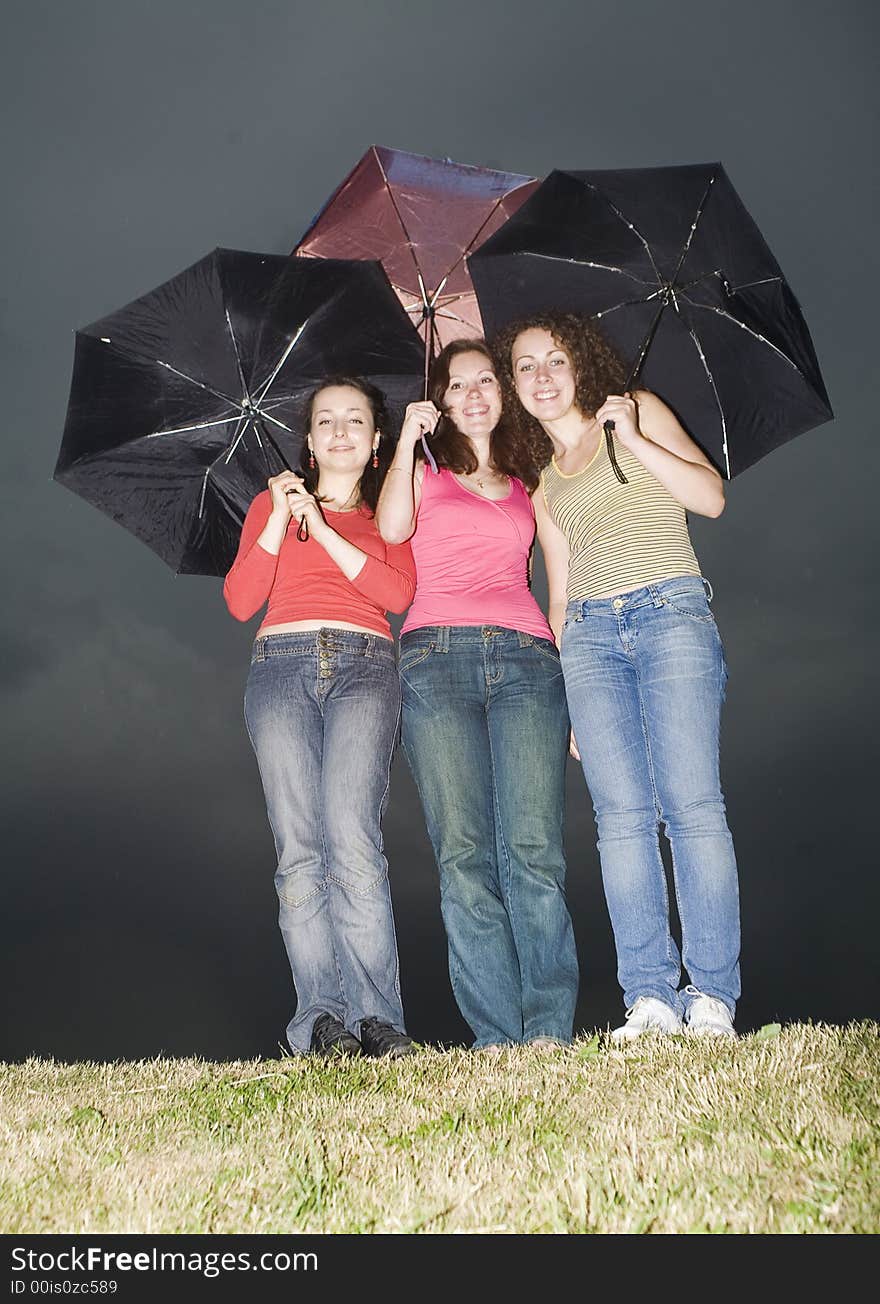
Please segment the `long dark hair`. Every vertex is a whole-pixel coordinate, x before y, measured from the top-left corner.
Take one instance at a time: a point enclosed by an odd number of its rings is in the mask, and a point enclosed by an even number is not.
[[[462,354],[473,352],[483,355],[491,369],[498,375],[496,362],[486,341],[481,338],[459,338],[448,343],[433,361],[429,374],[428,397],[443,414],[428,442],[437,464],[459,474],[469,474],[477,469],[478,462],[470,440],[445,413],[444,402],[454,359]],[[538,477],[534,470],[530,447],[505,419],[506,406],[500,420],[490,437],[490,462],[496,470],[522,480],[530,491],[536,486]]]
[[[322,391],[331,387],[350,387],[361,393],[368,401],[375,429],[381,436],[376,454],[379,466],[373,467],[371,456],[359,480],[360,501],[374,515],[383,481],[393,456],[392,442],[388,434],[389,420],[385,397],[380,389],[362,377],[339,374],[327,377],[312,391],[307,400],[307,430],[311,429],[315,400]],[[309,466],[309,450],[305,436],[301,448],[299,472],[303,477],[307,491],[316,496],[319,468]]]
[[[569,355],[575,374],[575,405],[584,416],[593,416],[609,394],[621,394],[626,382],[625,366],[605,337],[589,318],[576,314],[551,311],[515,321],[498,333],[492,340],[492,351],[501,388],[506,418],[526,448],[537,473],[549,463],[554,447],[538,420],[525,410],[518,398],[513,369],[512,351],[517,337],[527,329],[543,329],[550,333],[556,344]]]

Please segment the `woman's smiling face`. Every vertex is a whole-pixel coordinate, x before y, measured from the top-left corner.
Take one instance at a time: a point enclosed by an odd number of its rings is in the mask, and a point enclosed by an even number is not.
[[[488,357],[479,350],[461,352],[451,360],[449,379],[443,398],[443,410],[459,431],[470,437],[490,434],[498,424],[502,409],[501,389],[493,367]]]
[[[527,412],[541,421],[551,421],[566,415],[575,404],[576,392],[576,376],[570,357],[547,329],[534,327],[521,332],[513,343],[511,362],[517,394]]]

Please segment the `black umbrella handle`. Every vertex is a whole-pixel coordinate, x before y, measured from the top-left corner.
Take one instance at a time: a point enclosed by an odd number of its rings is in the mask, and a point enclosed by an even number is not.
[[[661,300],[649,330],[640,348],[635,362],[623,387],[623,393],[628,394],[633,390],[636,379],[639,375],[648,350],[655,334],[666,304]],[[614,421],[606,420],[603,425],[606,441],[607,452],[616,477],[621,484],[629,484],[628,480],[618,463],[613,441]]]
[[[616,455],[613,438],[615,426],[613,420],[606,420],[603,425],[608,455],[610,461],[616,477],[621,484],[628,484],[629,482],[619,465]]]

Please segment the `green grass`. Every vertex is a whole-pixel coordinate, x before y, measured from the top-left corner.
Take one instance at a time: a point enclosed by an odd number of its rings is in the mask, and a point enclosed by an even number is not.
[[[42,1060],[0,1067],[0,1212],[5,1233],[387,1233],[875,1233],[880,1225],[878,1102],[880,1027],[868,1022],[847,1026],[773,1025],[735,1043],[684,1038],[643,1039],[620,1051],[598,1036],[546,1055],[520,1047],[493,1059],[459,1050],[426,1050],[403,1061],[289,1059],[217,1064],[194,1060],[64,1064]]]

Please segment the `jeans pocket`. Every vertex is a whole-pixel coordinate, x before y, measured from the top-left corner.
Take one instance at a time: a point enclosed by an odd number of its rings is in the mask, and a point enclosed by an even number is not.
[[[429,643],[401,650],[399,662],[399,671],[402,676],[425,660],[434,649],[434,643]]]
[[[548,639],[532,636],[532,647],[544,657],[559,667],[560,663],[560,655],[559,651],[554,643]]]
[[[661,589],[662,603],[676,613],[702,623],[714,623],[714,617],[710,609],[705,587],[701,578],[693,582],[686,582]]]

